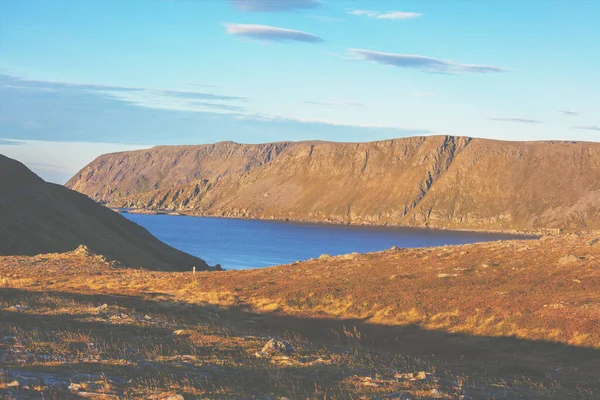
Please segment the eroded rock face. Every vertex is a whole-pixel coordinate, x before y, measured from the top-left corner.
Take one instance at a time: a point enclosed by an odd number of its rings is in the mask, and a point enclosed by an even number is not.
[[[103,155],[75,174],[66,186],[112,206],[229,217],[343,223],[471,229],[518,230],[600,227],[600,147],[599,143],[553,142],[507,142],[447,136],[430,136],[361,143],[291,142],[250,145],[225,142],[210,145],[159,147],[146,150]]]
[[[158,240],[145,229],[107,208],[97,204],[85,196],[62,186],[45,182],[19,162],[0,155],[0,255],[32,255],[75,250],[75,254],[85,258],[95,252],[98,259],[104,260],[104,256],[127,266],[166,270],[190,270],[194,265],[199,269],[208,269],[208,265],[202,260],[177,250]]]

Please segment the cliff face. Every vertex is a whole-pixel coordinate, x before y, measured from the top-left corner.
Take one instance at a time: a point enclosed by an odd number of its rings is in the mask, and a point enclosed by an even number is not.
[[[197,146],[158,147],[147,150],[103,155],[81,170],[66,185],[110,206],[176,211],[215,216],[386,225],[426,226],[439,228],[484,229],[493,230],[600,227],[600,143],[548,142],[506,142],[446,136],[431,136],[362,143],[294,142],[253,145],[245,145],[228,142]]]
[[[61,186],[45,182],[19,162],[0,155],[0,255],[32,255],[73,250],[80,245],[85,245],[94,252],[132,267],[166,270],[191,270],[192,266],[206,270],[209,266],[202,260],[177,250],[158,240],[145,229],[107,208],[97,204],[86,196]]]

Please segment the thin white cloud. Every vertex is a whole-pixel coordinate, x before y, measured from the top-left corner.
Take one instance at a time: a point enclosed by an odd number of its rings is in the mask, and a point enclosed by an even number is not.
[[[530,124],[537,124],[542,123],[542,121],[530,119],[518,118],[504,118],[492,117],[494,118],[489,118],[489,120],[501,122],[512,122]]]
[[[229,0],[233,5],[240,10],[246,12],[277,12],[299,10],[317,8],[322,4],[320,0]]]
[[[325,41],[318,36],[306,32],[295,30],[264,25],[242,24],[225,24],[227,34],[230,34],[240,36],[251,39],[274,42],[293,41],[312,43],[317,43]]]
[[[394,130],[408,134],[420,135],[433,134],[435,133],[431,130],[418,128],[410,128],[384,124],[374,124],[350,123],[330,120],[320,119],[286,117],[277,115],[254,113],[255,114],[241,115],[234,116],[235,119],[242,120],[266,122],[296,122],[308,124],[318,124],[343,127],[380,129],[385,129]]]
[[[302,101],[302,103],[319,106],[332,106],[332,104],[327,102],[312,101],[308,100],[306,101]]]
[[[583,130],[600,131],[600,126],[588,125],[586,126],[574,126],[573,129]]]
[[[10,139],[4,139],[0,138],[0,146],[16,146],[23,145],[24,143],[24,142],[16,140]]]
[[[228,88],[227,86],[212,84],[191,83],[190,83],[187,84],[190,86],[206,88],[215,88],[224,89]]]
[[[495,66],[472,64],[465,64],[457,63],[420,55],[400,54],[382,52],[360,49],[349,49],[350,53],[359,59],[383,64],[401,68],[409,68],[418,69],[432,73],[444,73],[448,74],[469,73],[494,73],[505,72],[504,68]]]
[[[366,104],[358,102],[337,98],[330,98],[326,101],[311,101],[313,100],[302,101],[303,103],[312,105],[321,106],[339,106],[362,107],[366,107]]]
[[[224,98],[210,96],[206,97],[204,93],[167,90],[146,90],[137,92],[103,91],[95,91],[95,93],[101,94],[136,106],[148,108],[178,111],[205,112],[223,113],[242,112],[246,109],[238,105],[232,104],[226,100],[230,97],[234,100],[243,101],[245,98],[237,98],[232,96],[224,96]]]
[[[570,116],[577,116],[580,114],[577,112],[566,110],[559,110],[559,112],[565,115]]]
[[[242,97],[187,90],[157,89],[106,85],[30,80],[0,74],[0,87],[9,87],[29,91],[40,91],[47,92],[68,91],[74,93],[90,93],[125,102],[136,106],[155,109],[185,111],[222,113],[243,112],[244,108],[230,102],[245,102],[249,99]],[[21,125],[24,130],[34,130],[40,128],[39,124],[33,121],[26,121]]]
[[[347,13],[351,15],[361,16],[365,16],[371,18],[378,19],[401,20],[410,19],[414,19],[423,15],[420,13],[414,12],[394,11],[382,12],[370,10],[348,10]]]

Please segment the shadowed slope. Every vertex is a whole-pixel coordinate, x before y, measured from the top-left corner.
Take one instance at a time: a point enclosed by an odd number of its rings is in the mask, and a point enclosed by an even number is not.
[[[600,387],[600,295],[597,289],[600,282],[600,231],[581,234],[546,236],[538,240],[521,240],[419,249],[392,249],[383,252],[326,257],[272,268],[199,274],[120,269],[89,255],[78,253],[0,257],[0,278],[6,277],[0,290],[0,356],[4,353],[7,384],[14,379],[23,383],[51,378],[61,384],[39,388],[60,398],[72,382],[84,384],[87,390],[124,397],[149,398],[157,392],[173,392],[193,398],[271,398],[360,399],[364,398],[475,399],[598,399]],[[295,351],[265,354],[263,347],[273,337],[287,341]],[[12,386],[5,390],[15,394],[20,390]]]
[[[45,182],[19,162],[0,155],[0,255],[31,255],[43,253],[69,251],[82,244],[87,246],[95,252],[129,266],[169,270],[189,270],[193,265],[201,269],[205,269],[209,266],[202,260],[172,248],[152,236],[148,231],[111,210],[97,204],[86,196],[61,186]]]
[[[116,207],[174,211],[212,216],[303,221],[492,230],[531,230],[600,227],[600,144],[567,142],[508,142],[447,136],[407,138],[366,143],[296,142],[249,145],[225,142],[210,145],[163,147],[101,156],[80,171],[68,182],[67,186]]]

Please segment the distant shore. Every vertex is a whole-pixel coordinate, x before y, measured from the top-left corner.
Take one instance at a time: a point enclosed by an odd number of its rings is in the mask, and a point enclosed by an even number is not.
[[[269,221],[310,224],[336,225],[343,226],[395,228],[404,228],[453,232],[461,232],[484,233],[509,235],[517,237],[527,237],[536,238],[546,235],[554,235],[562,233],[564,231],[558,228],[546,229],[524,230],[501,230],[481,229],[471,228],[467,229],[457,228],[446,228],[422,226],[416,226],[397,224],[391,224],[387,222],[382,224],[363,222],[347,222],[343,223],[334,221],[303,219],[302,220],[285,218],[269,218],[238,216],[228,215],[227,216],[207,214],[191,211],[192,212],[167,210],[142,209],[138,208],[119,208],[110,207],[114,212],[147,215],[189,216],[196,217],[218,218],[244,220]]]

